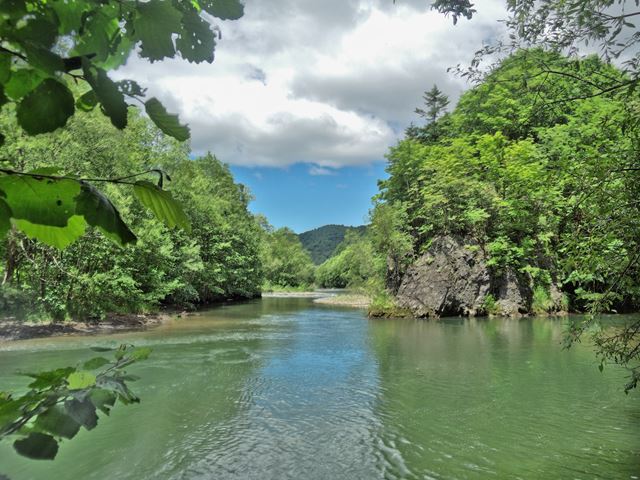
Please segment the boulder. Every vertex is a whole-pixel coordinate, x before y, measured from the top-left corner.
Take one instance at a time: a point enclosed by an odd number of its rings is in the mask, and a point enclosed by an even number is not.
[[[406,271],[399,288],[396,301],[399,307],[409,309],[416,317],[431,317],[465,315],[472,316],[482,313],[483,302],[491,287],[491,276],[486,264],[486,257],[479,245],[449,236],[441,236],[435,238],[427,251]]]

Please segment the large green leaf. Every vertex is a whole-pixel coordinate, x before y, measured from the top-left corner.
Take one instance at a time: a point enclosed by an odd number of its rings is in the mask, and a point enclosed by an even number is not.
[[[110,79],[105,71],[92,65],[88,59],[83,58],[83,70],[85,78],[95,92],[98,99],[103,107],[104,113],[108,116],[115,127],[121,129],[125,128],[127,124],[127,106],[122,93],[118,88],[117,84]]]
[[[45,431],[58,437],[63,437],[69,439],[73,438],[78,433],[80,426],[80,424],[70,417],[61,406],[57,405],[38,415],[35,425],[37,429]]]
[[[73,95],[65,85],[53,79],[46,79],[41,83],[22,100],[18,106],[16,111],[18,122],[25,131],[32,135],[54,131],[56,129],[65,125],[68,119],[75,111]]]
[[[58,451],[58,442],[50,435],[37,432],[31,432],[25,439],[17,440],[13,443],[15,450],[21,455],[33,459],[54,459]]]
[[[12,72],[8,81],[5,85],[5,92],[7,96],[14,100],[18,100],[38,86],[43,80],[45,78],[43,74],[37,70],[29,68],[24,68]]]
[[[236,20],[243,16],[244,12],[244,6],[239,0],[203,0],[201,2],[202,8],[212,15],[223,20]]]
[[[183,58],[191,62],[199,63],[205,61],[212,64],[214,58],[215,40],[215,36],[208,22],[204,21],[195,11],[189,11],[184,14],[182,20],[182,28],[176,42],[176,47],[181,54]]]
[[[40,177],[13,174],[0,176],[0,191],[4,192],[4,198],[11,210],[13,219],[23,219],[33,223],[61,227],[66,226],[69,218],[75,214],[76,208],[75,199],[80,192],[80,182],[72,179],[55,179],[44,176]]]
[[[175,52],[172,36],[180,31],[180,25],[181,15],[179,11],[175,9],[171,2],[167,0],[152,0],[145,3],[140,3],[137,7],[138,13],[134,22],[136,34],[142,43],[142,55],[148,58],[152,61],[174,56]]]
[[[145,110],[153,122],[166,134],[175,138],[180,141],[186,141],[190,136],[189,128],[179,123],[178,115],[169,114],[159,100],[152,98],[145,103]]]
[[[30,222],[26,220],[19,220],[13,219],[12,221],[15,226],[30,238],[38,240],[48,245],[62,250],[82,236],[85,232],[87,224],[84,218],[78,215],[75,215],[69,218],[67,226],[63,227],[58,227],[38,224]]]
[[[123,221],[118,211],[108,198],[90,184],[82,182],[80,195],[77,198],[76,214],[83,215],[89,225],[99,228],[103,234],[115,242],[123,246],[129,243],[135,243],[137,239],[133,233]]]
[[[134,186],[134,192],[136,196],[143,205],[153,212],[156,217],[163,222],[170,228],[179,227],[188,232],[191,232],[191,225],[180,204],[174,200],[169,192],[160,188],[154,184],[148,181],[137,181]]]

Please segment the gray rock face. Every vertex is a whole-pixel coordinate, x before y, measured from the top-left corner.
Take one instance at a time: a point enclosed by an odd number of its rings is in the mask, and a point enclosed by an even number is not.
[[[531,282],[518,276],[513,270],[508,270],[500,277],[493,279],[493,290],[497,299],[496,303],[500,309],[500,313],[505,316],[517,316],[529,313],[531,305]]]
[[[447,236],[442,236],[434,239],[428,251],[409,267],[401,282],[395,303],[401,308],[409,309],[416,317],[432,317],[464,315],[469,316],[484,314],[484,301],[488,294],[493,296],[500,315],[509,316],[519,316],[531,313],[532,293],[533,282],[531,278],[512,269],[507,270],[498,275],[487,267],[485,254],[478,244]],[[562,294],[555,284],[550,287],[550,296],[553,302],[553,311],[562,310]]]
[[[411,266],[403,277],[397,296],[398,307],[410,309],[417,317],[463,315],[473,316],[480,313],[485,296],[490,292],[491,280],[484,254],[478,245],[466,245],[461,241],[448,236],[434,238],[430,249]]]

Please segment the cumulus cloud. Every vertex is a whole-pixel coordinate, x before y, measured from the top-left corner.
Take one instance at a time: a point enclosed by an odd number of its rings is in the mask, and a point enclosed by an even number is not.
[[[191,126],[193,153],[211,151],[224,161],[235,165],[280,167],[298,163],[311,163],[309,173],[351,165],[363,165],[380,160],[410,122],[418,120],[412,112],[420,103],[422,92],[437,83],[454,101],[466,85],[446,73],[447,67],[469,61],[474,51],[497,34],[497,19],[504,16],[503,0],[487,0],[477,17],[454,27],[450,20],[430,10],[424,0],[345,0],[281,0],[274,2],[246,0],[245,17],[236,22],[219,22],[223,37],[217,46],[215,63],[195,65],[176,59],[150,64],[133,57],[116,75],[136,79]]]

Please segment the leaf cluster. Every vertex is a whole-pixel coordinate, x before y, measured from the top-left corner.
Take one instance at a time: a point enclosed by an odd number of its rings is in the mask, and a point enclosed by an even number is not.
[[[139,398],[130,390],[127,382],[135,381],[137,377],[127,374],[124,368],[147,358],[152,350],[148,348],[135,348],[130,345],[122,345],[113,352],[113,359],[108,359],[102,356],[92,358],[74,367],[67,367],[34,373],[23,374],[31,379],[27,392],[22,395],[16,395],[0,391],[0,439],[14,439],[13,446],[17,453],[28,458],[40,460],[53,460],[59,451],[59,443],[64,439],[70,439],[77,435],[81,427],[89,431],[97,426],[99,419],[98,411],[107,416],[117,402],[127,405],[140,402]],[[95,347],[96,352],[105,352],[113,350],[109,348]]]

